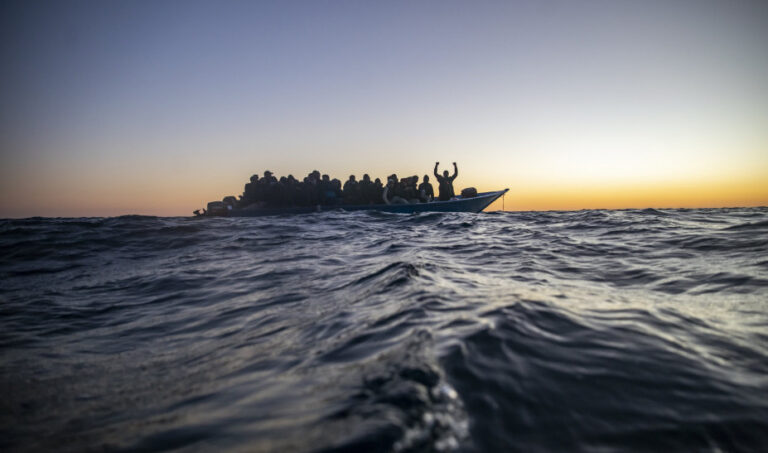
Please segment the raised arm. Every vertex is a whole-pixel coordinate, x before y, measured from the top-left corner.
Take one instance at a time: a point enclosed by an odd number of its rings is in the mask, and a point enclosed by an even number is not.
[[[454,172],[451,178],[451,180],[455,179],[457,177],[458,173],[457,165],[456,162],[453,162],[454,170]]]
[[[434,175],[438,180],[439,182],[440,178],[440,175],[438,173],[438,168],[439,162],[436,162],[434,169]]]
[[[389,184],[386,185],[388,186],[385,186],[382,192],[382,198],[386,205],[387,203],[387,205],[391,204],[391,203],[388,198],[388,194]]]

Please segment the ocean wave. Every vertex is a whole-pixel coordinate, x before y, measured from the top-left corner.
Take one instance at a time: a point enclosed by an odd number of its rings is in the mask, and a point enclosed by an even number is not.
[[[410,215],[373,212],[331,212],[259,218],[171,218],[136,216],[109,218],[0,220],[0,355],[0,383],[5,391],[0,406],[0,448],[11,451],[70,450],[429,451],[758,450],[768,443],[768,339],[767,335],[768,241],[762,233],[768,224],[768,208],[553,212],[429,213]]]

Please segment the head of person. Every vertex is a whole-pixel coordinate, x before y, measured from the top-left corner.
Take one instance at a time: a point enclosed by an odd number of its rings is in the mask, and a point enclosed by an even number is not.
[[[370,176],[368,174],[364,174],[363,177],[363,181],[368,182],[370,182]]]
[[[393,180],[395,184],[396,183],[399,181],[399,180],[396,174],[393,174],[388,177],[388,180]]]
[[[340,190],[342,185],[340,180],[335,178],[332,180],[331,181],[331,185],[335,188]]]
[[[330,180],[329,175],[325,174],[323,174],[322,177],[322,181],[325,182],[329,182]]]
[[[449,177],[449,172],[448,170],[444,170],[443,172],[443,176],[447,178]]]
[[[263,177],[266,178],[270,178],[272,176],[272,172],[267,170],[268,171],[264,171],[264,173]]]
[[[254,183],[258,181],[259,177],[259,176],[255,174],[250,177],[250,181]]]
[[[354,175],[350,175],[349,177],[349,181],[355,182],[356,179]]]
[[[376,178],[374,182],[376,184],[381,185],[382,183],[380,179],[381,178]]]
[[[429,177],[428,175],[424,175],[423,177],[423,181],[424,183],[428,183],[429,181]]]
[[[286,184],[288,181],[286,177],[285,176],[281,176],[283,177],[280,177],[279,182],[282,184]]]

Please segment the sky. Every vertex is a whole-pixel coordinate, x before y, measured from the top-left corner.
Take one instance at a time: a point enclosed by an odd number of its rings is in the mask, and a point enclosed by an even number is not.
[[[250,175],[265,171],[301,177],[315,169],[345,181],[349,175],[430,175],[437,160],[444,169],[458,162],[456,189],[472,186],[481,191],[510,188],[503,202],[506,210],[544,210],[751,206],[768,206],[768,2],[691,0],[465,1],[82,1],[7,1],[0,3],[0,217],[56,216],[187,215],[211,201],[241,193]]]

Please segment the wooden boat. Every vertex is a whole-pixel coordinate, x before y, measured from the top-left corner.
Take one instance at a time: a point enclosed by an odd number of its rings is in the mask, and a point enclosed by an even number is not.
[[[508,189],[498,191],[479,193],[475,197],[466,198],[459,196],[447,201],[435,201],[427,203],[407,204],[344,205],[320,205],[312,207],[298,207],[272,208],[252,206],[241,208],[228,209],[220,213],[210,213],[206,215],[236,217],[249,217],[294,214],[302,214],[335,210],[354,211],[365,211],[370,210],[394,213],[441,212],[480,212],[508,191]]]

